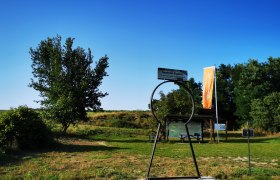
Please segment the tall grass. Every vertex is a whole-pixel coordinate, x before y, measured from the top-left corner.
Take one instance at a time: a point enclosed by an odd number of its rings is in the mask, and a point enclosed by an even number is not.
[[[137,114],[136,112],[105,112],[101,113],[89,113],[90,121],[88,124],[78,124],[69,128],[67,134],[63,136],[59,134],[60,124],[55,124],[51,127],[56,134],[57,144],[53,147],[39,151],[27,152],[16,152],[9,154],[0,154],[0,177],[4,179],[105,179],[144,179],[146,174],[153,145],[149,140],[148,136],[149,132],[149,128],[135,128],[104,126],[109,124],[109,119],[101,119],[107,117],[118,119],[126,118],[133,122],[139,117],[145,119],[144,115],[141,117],[141,113]],[[248,152],[247,140],[241,136],[241,132],[229,132],[228,141],[225,141],[223,132],[221,135],[220,143],[208,143],[210,139],[206,137],[204,143],[199,143],[193,140],[193,144],[200,172],[204,176],[211,176],[217,179],[280,179],[280,156],[279,152],[280,146],[280,135],[275,135],[271,136],[255,137],[250,140],[251,146],[252,176],[248,176],[247,171],[248,164],[247,160]],[[151,176],[157,177],[168,176],[190,176],[195,175],[195,171],[188,142],[182,143],[178,138],[168,142],[158,142],[151,172]],[[103,126],[96,126],[95,121],[104,121],[108,123]]]

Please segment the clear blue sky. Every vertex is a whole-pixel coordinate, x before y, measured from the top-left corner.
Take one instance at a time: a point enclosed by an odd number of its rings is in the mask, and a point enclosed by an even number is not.
[[[102,99],[102,108],[110,110],[146,110],[150,95],[154,87],[160,82],[157,78],[157,68],[161,67],[188,70],[189,77],[194,77],[197,82],[202,80],[203,68],[212,65],[245,63],[251,58],[264,62],[269,56],[280,57],[280,1],[264,0],[122,0],[50,0],[46,1],[28,0],[1,0],[0,9],[0,80],[1,84],[0,93],[0,109],[7,109],[21,105],[27,105],[35,108],[40,106],[33,101],[39,99],[39,93],[28,86],[32,77],[31,62],[29,52],[30,47],[36,48],[40,41],[58,34],[62,36],[64,41],[67,36],[76,38],[75,45],[91,49],[96,60],[107,53],[110,65],[108,71],[109,77],[105,78],[100,89],[110,95]]]

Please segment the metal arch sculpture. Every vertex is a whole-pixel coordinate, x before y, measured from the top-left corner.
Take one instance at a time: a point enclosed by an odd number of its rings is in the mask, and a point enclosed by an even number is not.
[[[160,122],[157,116],[155,115],[153,107],[153,98],[154,94],[158,88],[162,85],[166,83],[172,82],[178,85],[179,86],[185,87],[184,88],[190,95],[192,103],[192,109],[191,114],[188,120],[185,124],[188,124],[192,118],[193,116],[195,107],[193,95],[192,93],[187,86],[180,81],[176,81],[168,80],[166,81],[165,81],[156,86],[151,95],[150,101],[150,105],[152,114],[157,121]]]
[[[154,141],[154,143],[149,165],[148,170],[146,176],[146,180],[159,179],[182,179],[180,180],[187,179],[198,179],[201,177],[196,160],[189,132],[188,128],[188,124],[191,120],[193,116],[195,107],[193,95],[189,88],[181,81],[179,81],[167,80],[157,85],[153,91],[151,96],[150,103],[151,110],[152,114],[157,121],[159,122],[156,135]],[[170,82],[174,83],[179,86],[182,86],[189,94],[191,98],[192,104],[192,108],[190,116],[188,120],[186,121],[185,126],[192,155],[197,174],[197,176],[193,177],[169,177],[163,178],[165,177],[157,178],[150,178],[149,176],[155,151],[158,138],[160,129],[161,128],[161,124],[158,118],[154,112],[153,103],[153,98],[154,94],[158,88],[162,85],[166,83],[170,83]]]

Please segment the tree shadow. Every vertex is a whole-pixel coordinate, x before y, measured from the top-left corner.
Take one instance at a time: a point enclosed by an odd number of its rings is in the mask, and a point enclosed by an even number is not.
[[[11,151],[7,153],[0,153],[0,166],[7,166],[16,164],[22,161],[25,156],[28,160],[30,156],[26,153],[21,152],[17,151],[12,151],[11,153]],[[32,156],[33,158],[33,155]]]
[[[138,139],[112,139],[100,138],[96,138],[98,139],[94,139],[94,141],[103,141],[110,142],[125,143],[146,143],[151,142],[147,139],[148,140]]]
[[[268,143],[268,144],[272,142],[270,141],[275,141],[280,137],[250,137],[249,142],[252,143]],[[228,138],[228,140],[226,140],[225,138],[221,138],[220,137],[219,142],[226,143],[248,143],[248,139],[246,137],[242,138],[242,137],[240,138]],[[215,140],[215,141],[207,139],[208,140],[204,140],[204,143],[218,143],[217,136]]]
[[[51,149],[51,151],[60,152],[72,153],[77,152],[84,152],[101,151],[113,151],[123,149],[125,148],[114,147],[110,146],[94,145],[83,145],[65,144],[58,144],[57,146]]]
[[[96,141],[116,142],[125,143],[145,143],[150,142],[148,137],[147,135],[147,139],[138,139],[133,136],[129,137],[123,137],[125,139],[122,139],[122,137],[119,137],[117,139],[113,139],[117,136],[104,136],[97,138],[92,136],[92,134],[86,135],[88,134],[69,134],[71,133],[62,135],[60,134],[55,137],[70,138],[81,139],[85,140]]]
[[[57,142],[55,142],[52,146],[47,148],[36,150],[24,150],[26,151],[18,150],[10,150],[5,153],[0,153],[0,166],[7,166],[16,165],[21,163],[27,160],[38,157],[42,157],[43,155],[41,154],[45,153],[52,152],[57,152],[62,153],[60,152],[71,153],[81,153],[85,152],[104,151],[108,151],[110,152],[122,149],[126,149],[127,148],[122,148],[110,146],[96,145],[83,145],[69,144],[65,144]]]
[[[268,141],[275,139],[273,138],[255,138],[253,137],[249,139],[249,142],[252,143],[271,143]],[[227,143],[248,143],[248,139],[246,138],[240,138],[236,139],[230,139],[226,141],[224,140],[222,140],[222,142]]]

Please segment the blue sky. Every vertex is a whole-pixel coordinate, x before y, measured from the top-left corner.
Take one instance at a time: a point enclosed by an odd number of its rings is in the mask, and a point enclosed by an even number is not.
[[[161,81],[157,79],[157,68],[161,67],[187,70],[190,77],[194,77],[197,82],[202,80],[203,68],[212,65],[245,63],[251,58],[264,62],[269,56],[280,57],[280,1],[264,0],[160,0],[86,0],[79,1],[69,0],[50,0],[46,1],[24,0],[1,0],[0,11],[0,20],[1,24],[0,33],[0,80],[1,84],[0,95],[0,109],[7,109],[21,105],[25,105],[36,108],[40,106],[33,101],[40,99],[39,93],[28,86],[32,77],[31,61],[29,53],[29,47],[36,48],[40,41],[58,34],[62,36],[63,40],[68,37],[76,38],[74,45],[92,49],[95,61],[106,54],[108,54],[110,66],[108,70],[109,77],[105,78],[100,89],[110,94],[102,100],[102,108],[109,110],[146,110],[152,90]]]

